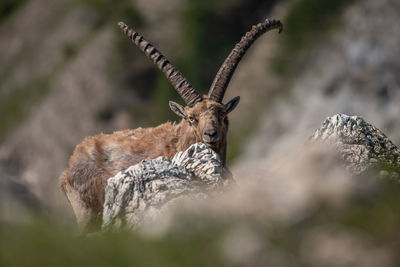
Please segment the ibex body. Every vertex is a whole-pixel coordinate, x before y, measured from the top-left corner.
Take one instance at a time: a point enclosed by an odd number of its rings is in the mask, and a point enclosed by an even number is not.
[[[225,61],[218,72],[210,89],[208,95],[201,96],[177,69],[153,46],[140,35],[121,22],[119,24],[126,34],[165,75],[186,103],[186,108],[170,100],[170,108],[182,119],[180,123],[174,124],[168,122],[156,127],[152,128],[119,131],[108,135],[102,134],[87,138],[77,146],[69,162],[69,168],[61,174],[61,186],[72,206],[79,225],[84,228],[100,223],[103,208],[105,189],[108,179],[123,170],[143,160],[163,156],[171,158],[176,152],[186,150],[192,143],[203,142],[220,155],[221,159],[225,165],[227,143],[226,138],[229,124],[227,116],[237,105],[239,101],[239,97],[234,98],[226,104],[222,102],[227,86],[238,63],[246,51],[258,36],[271,29],[277,28],[282,29],[281,22],[273,20],[268,20],[255,26],[247,33],[235,47]]]

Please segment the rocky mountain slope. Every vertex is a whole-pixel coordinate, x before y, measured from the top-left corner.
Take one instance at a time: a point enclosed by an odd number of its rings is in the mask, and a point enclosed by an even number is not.
[[[399,19],[400,4],[396,1],[390,0],[382,1],[357,1],[346,8],[340,18],[341,23],[334,27],[326,38],[307,51],[304,58],[295,63],[293,78],[290,82],[289,93],[282,97],[275,99],[261,119],[257,131],[248,141],[243,153],[239,156],[232,172],[247,175],[249,170],[267,165],[272,161],[285,156],[294,146],[304,141],[312,130],[317,128],[323,119],[337,113],[362,116],[384,131],[395,144],[400,144],[400,62],[399,56],[400,52],[400,39],[396,25]]]
[[[168,108],[168,100],[178,98],[176,93],[152,64],[129,42],[116,25],[119,20],[123,20],[142,32],[192,80],[198,83],[210,82],[223,58],[239,37],[249,26],[247,21],[236,19],[241,17],[246,18],[254,9],[260,14],[266,14],[273,3],[267,4],[258,1],[236,2],[215,5],[208,1],[197,3],[181,0],[169,1],[167,9],[162,1],[99,1],[93,0],[57,1],[40,0],[36,1],[21,1],[20,5],[14,7],[0,23],[0,47],[3,51],[0,56],[0,162],[2,217],[9,218],[28,213],[25,207],[35,207],[46,212],[59,212],[55,218],[71,212],[66,200],[59,188],[58,176],[67,165],[68,159],[74,148],[85,136],[127,128],[153,126],[167,119],[177,119]],[[229,30],[220,37],[209,38],[203,32],[208,23],[217,23],[210,31]],[[214,70],[204,73],[205,65],[211,63]],[[218,48],[218,52],[207,49],[207,45]],[[194,78],[192,73],[201,75]],[[214,40],[224,40],[222,44]]]
[[[400,122],[399,39],[397,32],[399,5],[395,0],[371,1],[332,1],[323,5],[314,0],[282,1],[223,1],[225,2],[172,0],[166,6],[163,1],[114,1],[80,0],[72,1],[26,0],[0,21],[0,101],[0,177],[1,217],[8,219],[27,212],[26,207],[34,207],[36,211],[44,211],[61,218],[67,213],[73,222],[70,207],[58,187],[58,176],[67,165],[68,158],[75,146],[86,136],[119,129],[151,126],[168,119],[176,119],[168,109],[167,101],[176,98],[176,94],[157,71],[122,35],[116,25],[117,20],[123,20],[134,26],[158,47],[201,90],[205,91],[222,61],[233,45],[250,26],[269,16],[281,19],[286,28],[281,35],[271,33],[261,37],[254,45],[238,67],[227,92],[226,100],[240,94],[242,99],[238,108],[232,115],[229,141],[230,165],[236,178],[247,177],[249,169],[256,170],[285,155],[292,146],[306,139],[326,117],[338,113],[362,116],[382,130],[396,144],[400,144]],[[287,72],[280,72],[278,62],[285,58]],[[307,25],[304,34],[294,28],[293,24]],[[324,17],[332,19],[329,27],[322,27]],[[299,48],[290,53],[288,44]],[[303,36],[308,37],[307,42],[302,41]]]

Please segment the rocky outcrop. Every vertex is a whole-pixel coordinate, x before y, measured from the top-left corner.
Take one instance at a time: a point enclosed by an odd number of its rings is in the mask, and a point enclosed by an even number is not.
[[[159,157],[155,159],[143,161],[118,174],[109,180],[107,185],[103,215],[103,229],[126,227],[131,228],[138,226],[146,219],[151,219],[166,210],[171,202],[187,197],[204,199],[211,193],[219,190],[230,184],[233,180],[229,170],[225,168],[220,160],[218,155],[204,144],[200,143],[196,143],[189,147],[186,151],[177,153],[172,160],[172,161],[165,157]]]
[[[399,19],[398,12],[398,0],[385,0],[379,1],[367,0],[365,1],[355,1],[340,13],[340,21],[332,23],[336,25],[321,42],[317,43],[314,35],[312,39],[313,45],[306,48],[311,50],[303,53],[309,57],[302,63],[298,63],[293,79],[288,87],[291,91],[280,98],[275,98],[268,107],[268,111],[263,114],[257,125],[258,129],[244,147],[234,165],[229,166],[237,178],[246,173],[249,163],[255,172],[274,161],[276,157],[280,158],[286,154],[291,153],[292,147],[304,141],[316,128],[320,127],[322,121],[327,117],[337,113],[354,114],[361,116],[380,129],[398,146],[400,145],[400,75],[400,56],[399,35],[395,33],[396,29],[390,25],[396,25]],[[268,77],[269,86],[264,87],[270,88],[273,79]],[[288,81],[285,76],[283,82]],[[283,86],[278,87],[282,91]]]
[[[355,174],[359,174],[365,171],[370,167],[380,163],[400,166],[400,149],[394,145],[390,139],[381,131],[358,116],[350,116],[342,114],[338,114],[327,118],[319,129],[318,128],[310,139],[311,141],[327,142],[335,146],[350,171]]]
[[[172,160],[164,157],[143,161],[131,167],[108,180],[103,215],[103,229],[135,228],[149,222],[157,221],[174,205],[179,201],[200,200],[207,199],[210,195],[220,191],[233,182],[230,172],[224,167],[217,154],[204,144],[198,143],[189,147],[186,151],[177,153]],[[302,183],[310,180],[300,176],[320,176],[306,170],[318,168],[328,173],[332,172],[331,176],[338,176],[337,169],[346,178],[345,169],[336,163],[333,151],[338,152],[349,174],[358,175],[379,164],[387,164],[400,167],[400,150],[380,130],[368,123],[362,117],[339,114],[334,116],[327,118],[320,128],[316,130],[303,148],[302,157],[302,170],[290,182],[292,186],[296,183],[296,179]],[[266,176],[281,176],[284,169],[277,173],[271,172],[273,165],[265,166],[266,170],[260,176],[259,186],[264,186],[262,181],[270,179]],[[280,163],[285,162],[289,164],[285,170],[293,169],[299,160],[281,158]],[[246,191],[245,181],[243,181],[234,194],[239,197],[241,190]],[[326,165],[321,166],[313,160],[316,154],[319,159],[325,158]],[[324,149],[316,153],[311,150],[317,144],[323,144]],[[245,179],[257,181],[249,174]],[[331,145],[335,149],[331,150],[327,144]],[[285,180],[278,179],[283,185]],[[273,213],[273,207],[268,211]],[[311,184],[317,182],[312,179]],[[287,174],[282,177],[292,176]],[[231,191],[228,195],[233,196]]]

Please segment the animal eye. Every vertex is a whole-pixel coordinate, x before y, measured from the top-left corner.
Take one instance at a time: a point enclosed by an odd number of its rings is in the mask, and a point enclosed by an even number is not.
[[[196,120],[194,116],[189,116],[189,121],[191,122],[195,122]]]

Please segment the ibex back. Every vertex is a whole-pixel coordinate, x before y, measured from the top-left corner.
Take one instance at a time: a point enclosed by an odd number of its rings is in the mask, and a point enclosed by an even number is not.
[[[101,224],[105,188],[108,179],[123,170],[143,160],[163,156],[171,158],[176,152],[185,150],[193,143],[202,142],[218,153],[224,164],[226,159],[227,133],[229,124],[227,115],[239,104],[240,97],[235,97],[224,105],[222,101],[228,84],[240,60],[251,45],[260,35],[272,29],[278,28],[280,33],[282,26],[279,20],[268,20],[253,26],[233,49],[219,70],[207,95],[200,95],[181,73],[152,45],[136,32],[122,22],[118,24],[124,32],[163,73],[186,103],[185,107],[171,101],[169,103],[170,108],[182,119],[180,123],[174,124],[168,122],[153,128],[140,129],[119,131],[109,135],[103,134],[87,138],[76,147],[69,161],[69,168],[63,172],[60,178],[62,188],[71,204],[79,225],[86,230],[91,226],[95,226]]]

